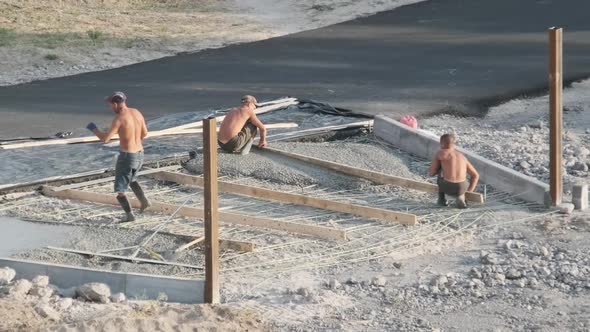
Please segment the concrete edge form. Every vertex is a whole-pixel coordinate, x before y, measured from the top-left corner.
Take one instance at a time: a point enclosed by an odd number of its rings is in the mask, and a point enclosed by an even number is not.
[[[502,165],[459,147],[458,150],[464,154],[478,171],[482,182],[491,185],[499,190],[509,193],[516,197],[526,201],[541,204],[547,206],[549,194],[549,185],[538,180],[532,177],[527,176]],[[400,149],[420,157],[429,159],[433,158],[439,148],[439,138],[425,132],[411,128],[397,121],[385,116],[376,116],[374,123],[374,132],[377,137],[382,139]]]
[[[167,297],[167,301],[187,304],[204,303],[204,280],[196,279],[184,279],[133,273],[112,272],[78,267],[6,258],[0,258],[0,267],[10,267],[16,271],[16,279],[24,278],[30,280],[39,275],[48,275],[51,284],[63,289],[79,286],[91,282],[98,282],[106,284],[110,287],[112,293],[123,292],[128,299],[149,300],[156,300],[163,292]]]

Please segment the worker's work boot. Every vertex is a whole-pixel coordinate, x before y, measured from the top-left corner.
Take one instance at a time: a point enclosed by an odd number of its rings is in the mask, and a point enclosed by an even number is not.
[[[457,197],[456,203],[456,207],[462,209],[468,208],[465,200],[465,194],[462,194]]]
[[[121,221],[124,222],[130,222],[135,221],[135,217],[131,209],[131,208],[130,204],[126,196],[117,196],[117,199],[126,214],[126,217]]]
[[[443,206],[445,207],[449,205],[447,199],[446,201],[445,193],[441,192],[439,192],[438,195],[438,199],[437,203],[439,206]]]
[[[250,139],[243,148],[240,152],[241,155],[245,155],[249,154],[250,151],[253,144],[254,139]]]
[[[151,202],[147,199],[140,185],[137,181],[133,181],[135,182],[131,182],[130,186],[136,197],[137,197],[141,204],[140,211],[140,213],[143,213],[145,209],[146,209],[151,206]]]

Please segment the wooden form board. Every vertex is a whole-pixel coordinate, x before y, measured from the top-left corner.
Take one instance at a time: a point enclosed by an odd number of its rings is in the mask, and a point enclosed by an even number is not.
[[[418,181],[396,176],[389,175],[382,173],[358,168],[341,164],[307,156],[267,147],[262,150],[306,162],[349,175],[363,178],[376,183],[393,185],[421,191],[428,192],[438,192],[438,186],[430,183]],[[465,194],[468,201],[479,203],[483,203],[483,195],[477,193],[469,192]]]
[[[163,131],[159,131],[149,132],[146,138],[150,138],[155,137],[176,135],[195,134],[203,133],[203,128],[189,128],[187,129],[182,129],[173,131],[168,129]],[[272,123],[270,124],[265,124],[266,129],[270,130],[277,129],[282,129],[297,128],[299,124],[293,123]],[[111,147],[119,146],[119,141],[115,139],[115,140],[104,145]],[[100,141],[97,138],[96,142]]]
[[[295,98],[286,98],[260,104],[262,106],[255,109],[255,114],[258,115],[285,108],[289,106],[299,104],[298,100]],[[164,131],[170,131],[181,130],[189,128],[202,128],[202,121],[199,121],[177,126],[163,130]],[[216,117],[216,120],[220,122],[225,118],[225,115]]]
[[[95,136],[88,136],[86,137],[59,139],[55,139],[39,141],[28,142],[0,145],[0,149],[14,149],[30,147],[34,147],[56,145],[81,144],[84,143],[93,143],[100,142],[99,138]],[[195,129],[181,129],[177,130],[169,129],[158,131],[154,131],[148,132],[147,138],[175,135],[188,134],[193,134],[202,133],[203,129],[197,128]],[[299,126],[295,123],[277,123],[266,125],[267,129],[276,129],[295,128]],[[119,139],[117,134],[111,138],[111,141],[116,141]]]
[[[258,187],[228,183],[230,182],[218,181],[219,191],[223,192],[276,201],[307,206],[339,212],[347,213],[373,219],[378,219],[393,222],[412,225],[417,223],[417,219],[416,215],[376,208],[347,203],[338,202],[330,200],[315,198],[303,195],[281,192]],[[204,179],[200,177],[171,172],[164,171],[149,174],[148,176],[155,179],[200,187],[204,187]]]
[[[330,240],[347,240],[347,231],[323,226],[300,224],[272,219],[225,212],[219,212],[220,221],[233,224],[257,227],[287,232],[315,237]],[[89,192],[72,189],[57,191],[52,187],[44,186],[41,193],[49,197],[54,197],[62,199],[71,199],[118,206],[119,204],[114,195],[109,195]],[[171,214],[178,209],[178,205],[152,201],[152,206],[146,210],[164,213]],[[204,218],[204,213],[203,209],[191,207],[181,207],[177,213],[178,215],[187,217]],[[129,201],[134,208],[139,208],[141,204],[137,199],[130,199]]]
[[[114,181],[116,177],[113,176],[89,181],[60,186],[58,187],[54,187],[54,190],[59,191],[70,189],[75,189],[88,186],[100,184]],[[139,176],[143,176],[164,171],[174,171],[182,167],[178,165],[171,165],[173,166],[168,166],[160,168],[148,169],[140,171],[137,175]]]

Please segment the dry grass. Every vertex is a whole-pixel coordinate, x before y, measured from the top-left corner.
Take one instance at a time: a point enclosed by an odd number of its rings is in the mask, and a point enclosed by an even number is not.
[[[216,29],[207,27],[218,27],[227,17],[225,1],[205,0],[192,1],[186,0],[24,0],[0,0],[0,46],[6,46],[18,40],[49,48],[74,42],[78,43],[85,41],[95,45],[102,39],[169,39],[196,38],[200,35],[210,36],[215,34]],[[46,45],[38,45],[41,40],[46,40]],[[220,24],[200,24],[204,22],[216,23]]]

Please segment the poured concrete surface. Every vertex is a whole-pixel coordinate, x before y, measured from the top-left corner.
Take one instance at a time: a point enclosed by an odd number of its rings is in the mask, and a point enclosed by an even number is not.
[[[41,224],[38,223],[28,222],[13,218],[0,216],[0,226],[2,230],[0,233],[0,257],[5,257],[25,250],[36,249],[51,245],[58,245],[68,238],[68,234],[71,229],[66,226]]]
[[[263,100],[287,95],[315,99],[374,114],[382,113],[394,116],[406,113],[421,114],[453,110],[470,113],[484,112],[487,105],[525,93],[547,89],[547,27],[564,26],[564,81],[590,76],[590,21],[586,18],[590,8],[588,0],[494,0],[431,0],[341,24],[264,41],[172,57],[113,70],[39,82],[0,89],[0,137],[37,136],[84,127],[90,120],[106,125],[113,113],[104,106],[101,98],[114,90],[127,91],[130,105],[138,107],[150,119],[166,114],[225,107],[235,105],[243,93],[251,93]]]

